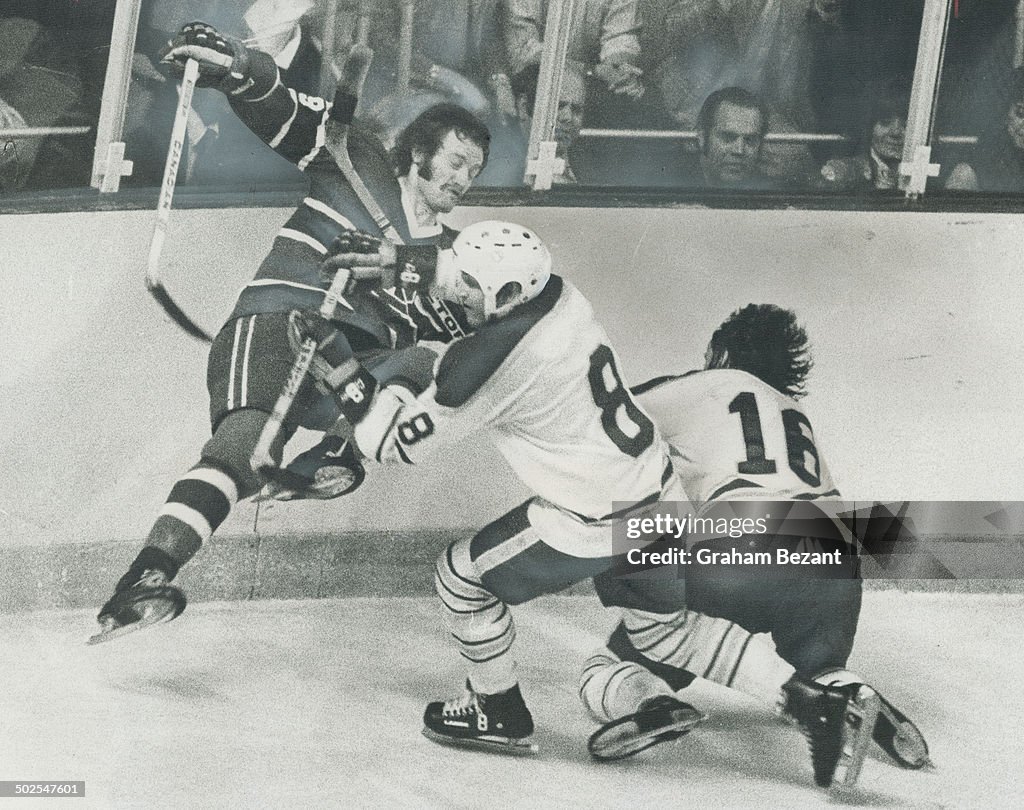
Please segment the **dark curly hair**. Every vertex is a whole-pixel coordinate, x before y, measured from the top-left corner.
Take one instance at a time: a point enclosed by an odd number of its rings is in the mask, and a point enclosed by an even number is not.
[[[746,371],[782,393],[794,398],[805,396],[805,380],[813,364],[809,352],[808,340],[805,330],[799,325],[793,312],[770,304],[750,304],[731,314],[713,334],[710,343],[711,355],[707,363],[706,368],[728,368]]]
[[[421,150],[427,157],[427,163],[421,170],[424,179],[430,179],[429,162],[437,152],[449,131],[454,131],[458,136],[475,144],[482,150],[486,166],[490,143],[490,133],[486,126],[470,112],[454,104],[442,103],[429,108],[416,117],[399,135],[391,155],[397,174],[401,176],[408,173],[413,162],[413,151]]]

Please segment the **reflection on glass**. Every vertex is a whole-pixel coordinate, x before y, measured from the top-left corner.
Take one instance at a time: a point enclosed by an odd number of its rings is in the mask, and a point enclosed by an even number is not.
[[[0,194],[89,186],[94,135],[100,103],[113,17],[113,3],[76,3],[41,0],[5,0],[0,6],[0,132]],[[80,134],[19,135],[17,130],[32,129],[76,128]]]
[[[929,193],[939,190],[995,192],[1016,194],[1024,193],[1024,73],[1018,68],[1024,48],[1020,23],[1024,6],[1015,0],[960,0],[956,16],[950,22],[937,107],[936,129],[939,133],[960,136],[966,143],[945,144],[936,156],[943,167],[938,177],[929,180]]]

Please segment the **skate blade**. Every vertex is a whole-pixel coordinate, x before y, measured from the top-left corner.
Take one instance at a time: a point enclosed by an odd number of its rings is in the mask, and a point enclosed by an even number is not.
[[[868,750],[873,737],[873,733],[880,709],[881,699],[877,692],[864,685],[860,685],[853,700],[848,701],[844,716],[843,739],[843,748],[832,784],[845,788],[852,788],[857,782]]]
[[[539,753],[539,747],[534,743],[519,739],[502,737],[483,737],[463,738],[453,737],[437,733],[424,726],[422,730],[423,735],[432,741],[446,746],[518,756],[531,756]]]
[[[630,715],[606,724],[592,734],[588,740],[587,747],[591,757],[598,761],[614,761],[633,756],[656,745],[680,738],[707,720],[707,716],[691,706],[675,708],[670,711],[671,722],[656,728],[642,730],[637,724],[637,714]]]
[[[927,744],[919,729],[886,700],[881,697],[881,705],[874,733],[875,740],[886,754],[902,767],[917,770],[925,769],[934,771],[935,767],[930,758]]]
[[[90,637],[85,643],[90,646],[105,643],[176,618],[184,608],[184,595],[172,586],[163,586],[168,589],[177,592],[167,597],[153,597],[132,602],[124,605],[138,612],[140,619],[119,626],[113,618],[108,618],[102,622],[100,632]]]

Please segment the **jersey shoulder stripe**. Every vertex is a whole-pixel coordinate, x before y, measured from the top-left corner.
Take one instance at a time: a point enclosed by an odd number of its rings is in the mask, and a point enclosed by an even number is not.
[[[663,375],[644,382],[630,388],[630,393],[634,396],[638,396],[661,386],[699,373],[699,370],[692,370],[680,375]]]
[[[435,401],[442,406],[459,407],[469,400],[496,371],[529,331],[555,306],[562,294],[563,284],[561,277],[552,275],[545,288],[537,298],[519,307],[508,317],[484,324],[469,336],[453,344],[443,357],[438,367],[436,377],[437,388]]]

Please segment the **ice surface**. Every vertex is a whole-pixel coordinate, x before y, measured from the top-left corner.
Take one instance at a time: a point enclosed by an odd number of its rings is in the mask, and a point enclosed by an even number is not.
[[[712,716],[705,726],[683,739],[622,763],[597,765],[588,759],[583,741],[593,728],[574,694],[581,658],[600,642],[612,618],[589,597],[550,597],[517,609],[521,681],[538,726],[539,757],[524,759],[440,747],[420,736],[421,714],[426,701],[455,695],[464,676],[431,600],[404,598],[195,604],[171,624],[91,648],[83,643],[94,627],[92,611],[1,615],[0,779],[86,780],[84,800],[34,799],[28,807],[94,808],[571,807],[605,808],[712,807],[1021,807],[1024,796],[1018,777],[1024,660],[1019,653],[1024,604],[1022,596],[867,592],[852,665],[919,723],[929,740],[936,771],[904,772],[875,757],[866,763],[857,790],[843,799],[814,788],[804,739],[751,700],[711,685],[693,686],[683,694]]]

